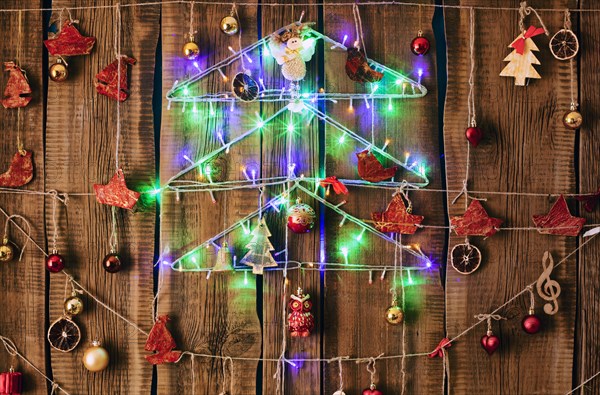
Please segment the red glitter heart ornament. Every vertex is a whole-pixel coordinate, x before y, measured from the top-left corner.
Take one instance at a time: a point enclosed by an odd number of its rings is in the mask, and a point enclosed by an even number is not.
[[[416,225],[420,225],[424,221],[424,216],[410,214],[407,209],[401,194],[397,193],[393,197],[391,201],[384,212],[377,212],[371,213],[371,215],[375,228],[382,232],[387,233],[391,232],[403,234],[414,234],[417,229]]]
[[[356,154],[358,161],[358,174],[363,179],[370,182],[379,182],[393,177],[397,170],[397,165],[389,168],[384,168],[375,155],[368,150],[364,150]]]
[[[82,35],[70,20],[65,20],[59,34],[53,39],[44,40],[44,43],[51,56],[67,56],[86,55],[90,54],[93,47],[96,41],[95,37],[86,37]]]
[[[374,384],[371,384],[369,388],[365,389],[362,391],[362,395],[383,395],[383,393],[381,391],[377,390]]]
[[[98,184],[94,184],[94,188],[97,201],[100,203],[127,209],[132,209],[135,205],[140,196],[140,193],[129,189],[127,187],[122,169],[119,169],[107,185]]]
[[[494,235],[497,231],[503,220],[497,218],[493,218],[488,215],[486,211],[478,200],[473,200],[463,216],[455,216],[450,219],[450,222],[457,235],[462,236],[481,236],[488,237]]]
[[[491,332],[488,332],[486,335],[482,336],[481,340],[481,344],[488,354],[491,355],[500,347],[500,339],[495,335]]]
[[[181,355],[181,351],[172,351],[176,347],[176,343],[166,325],[166,323],[170,320],[168,315],[160,315],[157,319],[149,334],[148,338],[145,345],[145,350],[155,352],[154,354],[144,356],[148,361],[154,365],[165,363],[172,363],[178,361]]]
[[[581,231],[586,221],[585,218],[571,216],[565,198],[561,195],[546,215],[533,215],[533,221],[540,234],[548,234],[568,236],[577,236]]]

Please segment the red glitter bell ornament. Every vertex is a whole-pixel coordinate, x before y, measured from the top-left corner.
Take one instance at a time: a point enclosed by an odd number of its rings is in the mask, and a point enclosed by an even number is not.
[[[540,318],[536,315],[534,310],[530,308],[527,315],[525,315],[521,323],[523,329],[526,333],[531,334],[535,334],[539,332],[541,328],[541,322]]]
[[[62,256],[58,254],[56,250],[53,250],[51,254],[46,258],[46,268],[49,272],[53,273],[57,273],[63,270],[65,265],[64,260]]]
[[[412,40],[411,45],[411,50],[415,55],[419,56],[423,56],[428,52],[430,48],[430,44],[429,40],[425,37],[423,37],[423,32],[419,29],[417,36]]]
[[[371,383],[369,387],[370,388],[365,389],[362,391],[362,395],[383,395],[383,393],[381,391],[377,390],[375,384],[373,383]]]
[[[0,395],[20,395],[22,392],[22,373],[18,372],[15,372],[12,366],[9,371],[0,373]]]
[[[306,204],[302,203],[300,198],[296,199],[296,204],[292,205],[287,211],[288,217],[288,221],[287,226],[295,233],[300,234],[309,232],[313,228],[316,217],[316,214],[312,207]]]
[[[102,267],[109,273],[115,273],[120,271],[122,266],[122,263],[119,256],[115,251],[111,251],[111,253],[107,254],[104,258],[102,262]]]

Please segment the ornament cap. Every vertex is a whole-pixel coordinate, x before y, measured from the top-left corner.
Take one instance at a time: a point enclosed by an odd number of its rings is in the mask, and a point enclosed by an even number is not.
[[[489,336],[493,336],[493,331],[492,330],[488,330],[487,333],[488,338]]]
[[[535,314],[535,310],[532,306],[530,309],[529,307],[528,314],[529,315],[533,315]]]
[[[375,383],[371,383],[369,387],[372,391],[376,389],[376,387]]]
[[[91,342],[92,346],[97,347],[101,346],[101,342],[99,340],[95,339]]]

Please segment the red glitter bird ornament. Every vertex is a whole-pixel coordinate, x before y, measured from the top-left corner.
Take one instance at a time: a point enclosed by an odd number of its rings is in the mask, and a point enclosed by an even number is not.
[[[127,64],[131,65],[135,64],[136,60],[127,56],[121,55],[119,58],[106,67],[96,75],[97,82],[95,84],[97,92],[108,97],[121,102],[125,101],[129,96],[128,80],[127,73]],[[120,70],[120,81],[119,78],[119,68]]]
[[[356,154],[358,161],[358,174],[363,179],[370,182],[379,182],[393,177],[397,170],[397,165],[389,168],[384,168],[374,154],[367,149]]]
[[[8,170],[4,173],[0,175],[0,187],[19,187],[28,184],[33,178],[33,170],[32,151],[18,150],[18,152],[14,155]]]
[[[9,72],[9,78],[4,91],[4,96],[2,100],[2,105],[6,108],[21,108],[27,106],[32,99],[30,95],[32,91],[25,74],[24,70],[17,66],[15,62],[9,61],[11,62],[4,62],[4,70]]]
[[[94,189],[97,201],[100,203],[127,209],[132,209],[135,205],[140,196],[140,193],[129,189],[127,187],[122,169],[119,169],[107,185],[98,184],[94,184]]]
[[[600,200],[600,186],[598,190],[596,193],[590,194],[581,195],[576,197],[577,200],[584,203],[583,205],[585,210],[588,212],[591,212],[595,209],[597,205]]]
[[[348,55],[345,67],[346,73],[351,80],[361,83],[369,82],[371,83],[380,81],[383,77],[383,73],[373,70],[369,65],[364,53],[357,48],[352,47],[347,49]]]
[[[181,356],[181,351],[172,351],[176,347],[176,343],[166,326],[166,322],[170,321],[168,315],[160,315],[157,319],[150,332],[145,345],[145,350],[149,351],[153,351],[156,353],[150,355],[146,355],[145,358],[154,365],[166,363],[173,363],[178,361]]]
[[[546,215],[533,215],[533,221],[540,234],[547,234],[569,236],[577,236],[582,229],[586,221],[585,218],[571,216],[565,198],[561,195]]]
[[[424,216],[416,215],[411,214],[412,209],[409,204],[408,210],[405,204],[401,193],[397,193],[393,197],[391,201],[384,212],[377,212],[371,213],[371,215],[375,228],[382,232],[387,233],[391,232],[403,234],[414,234],[417,229],[417,225],[420,225],[424,221]]]
[[[312,306],[309,294],[304,294],[302,289],[298,287],[297,293],[290,296],[289,307],[291,311],[288,316],[288,324],[291,337],[309,337],[314,327],[314,317],[311,312]]]
[[[503,220],[489,216],[479,200],[473,200],[463,216],[457,216],[451,217],[450,221],[451,225],[458,236],[479,236],[490,237],[496,233]]]
[[[87,37],[80,34],[80,33],[71,20],[65,20],[59,34],[54,38],[44,40],[44,43],[51,56],[69,56],[86,55],[90,54],[96,41],[96,37]]]

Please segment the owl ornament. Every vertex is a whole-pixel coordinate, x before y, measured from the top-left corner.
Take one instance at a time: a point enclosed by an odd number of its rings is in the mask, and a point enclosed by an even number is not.
[[[291,311],[288,315],[288,325],[291,337],[308,337],[314,328],[314,315],[311,313],[312,305],[309,294],[304,294],[302,289],[298,288],[297,293],[290,296],[289,307]]]
[[[287,80],[295,82],[303,79],[306,74],[306,62],[310,61],[315,51],[315,40],[312,38],[303,38],[304,25],[300,25],[294,26],[280,34],[273,34],[269,42],[269,51],[281,67],[282,74]]]

